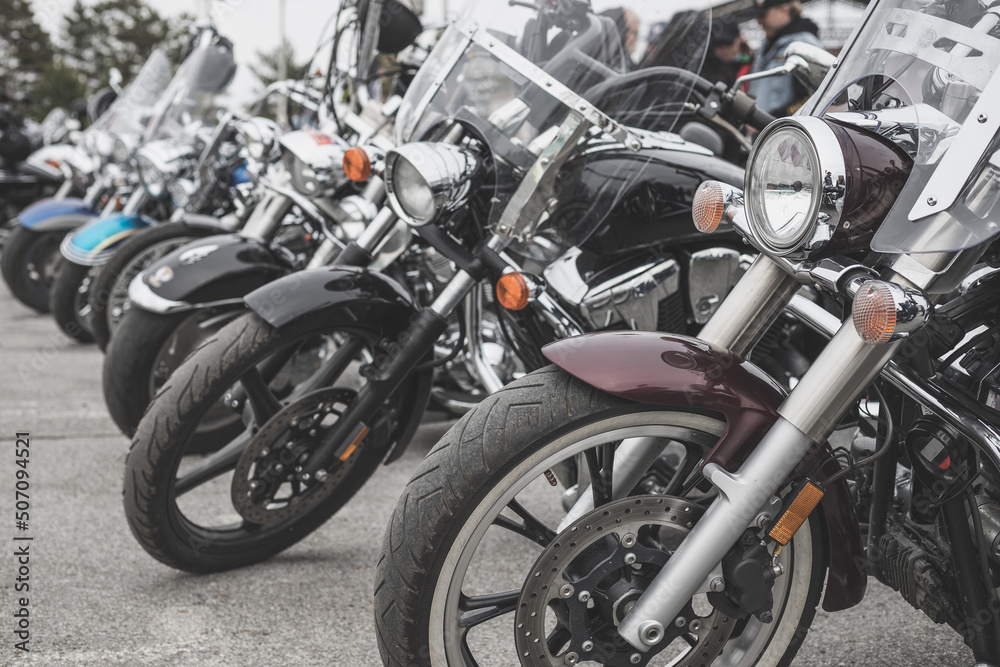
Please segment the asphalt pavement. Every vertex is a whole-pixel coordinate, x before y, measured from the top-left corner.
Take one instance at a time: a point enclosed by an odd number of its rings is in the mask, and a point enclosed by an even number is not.
[[[0,280],[0,545],[0,665],[338,665],[364,667],[381,665],[375,642],[372,615],[372,579],[383,531],[397,497],[419,460],[449,426],[447,422],[425,423],[402,461],[381,470],[348,506],[314,534],[272,560],[246,569],[208,576],[194,576],[175,571],[150,558],[132,538],[123,515],[121,499],[123,465],[129,442],[107,417],[100,388],[101,354],[95,347],[75,344],[58,331],[50,317],[36,314],[14,300]],[[820,612],[794,665],[887,667],[934,666],[972,667],[972,654],[948,626],[937,626],[893,592],[872,581],[865,601],[854,609],[833,615]],[[16,525],[17,462],[16,433],[30,433],[27,488],[29,511],[26,531]],[[15,650],[22,596],[27,597],[29,652]],[[15,552],[29,546],[27,581],[18,582],[20,564]]]

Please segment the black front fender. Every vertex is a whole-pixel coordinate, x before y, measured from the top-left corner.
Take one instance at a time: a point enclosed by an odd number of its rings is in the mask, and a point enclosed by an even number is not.
[[[227,303],[237,303],[249,293],[289,273],[293,269],[284,258],[262,242],[235,234],[222,234],[193,241],[169,253],[150,266],[139,278],[140,285],[130,288],[130,299],[139,306],[152,312],[172,312]]]
[[[283,277],[247,295],[244,300],[248,307],[277,329],[292,327],[307,320],[345,324],[355,324],[377,331],[379,339],[405,346],[411,342],[404,334],[418,313],[418,308],[405,288],[384,274],[361,268],[337,266],[302,271]],[[413,372],[408,380],[414,382],[414,391],[405,408],[406,414],[401,416],[394,440],[389,445],[386,463],[392,462],[400,456],[410,441],[424,414],[430,394],[433,369]],[[428,348],[426,357],[433,355],[433,350]]]

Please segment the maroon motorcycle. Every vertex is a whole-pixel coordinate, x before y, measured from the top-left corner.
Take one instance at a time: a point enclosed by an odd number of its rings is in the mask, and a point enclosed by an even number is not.
[[[805,637],[820,601],[828,612],[848,609],[863,599],[869,575],[897,590],[910,604],[962,634],[977,665],[1000,665],[1000,271],[1000,9],[974,0],[880,0],[872,4],[823,85],[796,116],[775,121],[760,133],[749,159],[743,193],[715,181],[702,184],[693,214],[701,232],[734,229],[762,253],[696,338],[657,332],[607,332],[563,340],[542,350],[553,365],[523,377],[489,398],[455,425],[423,462],[400,500],[385,538],[376,578],[375,617],[383,659],[391,665],[750,665],[789,665]],[[830,341],[790,393],[746,358],[772,321],[787,308]],[[839,304],[836,314],[799,293],[803,284]]]

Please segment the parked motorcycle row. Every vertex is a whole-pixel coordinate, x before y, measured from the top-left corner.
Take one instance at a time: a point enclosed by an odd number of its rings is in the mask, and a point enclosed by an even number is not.
[[[807,44],[790,45],[783,66],[750,77],[794,77],[813,93],[795,116],[775,120],[742,91],[698,76],[711,34],[711,11],[678,11],[660,0],[629,0],[642,25],[664,24],[662,40],[629,53],[606,0],[472,1],[446,28],[430,30],[399,0],[362,0],[339,9],[326,77],[271,87],[298,129],[216,104],[234,72],[231,44],[208,25],[199,29],[183,62],[174,65],[159,51],[55,165],[50,183],[29,196],[59,193],[21,209],[0,257],[10,291],[27,306],[53,315],[62,332],[104,349],[103,390],[109,414],[132,442],[124,470],[124,508],[133,536],[152,557],[179,570],[203,574],[258,563],[295,544],[341,510],[380,466],[400,458],[428,410],[461,416],[414,473],[387,528],[375,580],[375,620],[381,654],[386,665],[787,665],[793,661],[817,609],[848,610],[863,599],[869,575],[898,591],[911,605],[959,632],[980,665],[1000,665],[1000,244],[1000,75],[1000,9],[976,0],[875,0],[837,58]]]

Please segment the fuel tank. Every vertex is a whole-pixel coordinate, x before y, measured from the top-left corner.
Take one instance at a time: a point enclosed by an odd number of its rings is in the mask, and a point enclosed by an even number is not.
[[[705,149],[685,141],[676,135],[656,135],[661,138],[654,145],[634,151],[619,144],[597,145],[568,162],[557,176],[556,191],[559,203],[547,226],[556,230],[560,236],[583,250],[603,254],[625,253],[670,240],[679,243],[706,239],[694,226],[690,214],[696,189],[704,180],[718,180],[742,189],[744,177],[743,168],[714,156]]]

